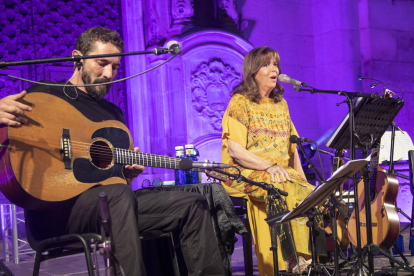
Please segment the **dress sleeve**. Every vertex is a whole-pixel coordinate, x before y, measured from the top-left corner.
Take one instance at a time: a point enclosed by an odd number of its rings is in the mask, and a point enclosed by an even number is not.
[[[247,144],[248,118],[248,113],[246,104],[246,100],[243,96],[235,95],[230,101],[226,111],[223,117],[222,124],[223,131],[222,134],[222,162],[228,163],[230,159],[228,152],[228,138],[238,143],[246,148]]]

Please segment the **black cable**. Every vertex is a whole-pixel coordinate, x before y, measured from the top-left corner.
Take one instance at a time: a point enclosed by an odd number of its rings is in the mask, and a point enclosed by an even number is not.
[[[315,145],[319,160],[322,174],[324,183],[326,181],[325,179],[324,170],[323,172],[323,167],[320,154],[319,151],[317,143],[314,141],[313,142]]]
[[[110,253],[113,259],[119,268],[122,275],[125,276],[125,274],[123,270],[121,265],[119,263],[112,251],[110,251]]]
[[[32,83],[36,84],[47,85],[45,86],[70,87],[86,87],[99,86],[116,83],[133,78],[148,72],[157,68],[173,59],[173,58],[177,56],[178,55],[174,55],[165,61],[151,68],[144,71],[131,76],[120,79],[119,80],[102,83],[96,84],[88,84],[78,85],[58,84],[54,84],[34,81],[14,76],[0,73],[0,76],[3,76],[12,78]]]

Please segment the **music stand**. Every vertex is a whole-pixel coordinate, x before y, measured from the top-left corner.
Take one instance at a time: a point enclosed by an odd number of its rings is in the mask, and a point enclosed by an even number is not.
[[[326,146],[338,149],[350,149],[352,157],[356,147],[362,149],[363,157],[367,156],[368,150],[373,148],[380,140],[383,135],[404,105],[404,101],[399,99],[374,97],[375,98],[358,98],[355,104],[354,112],[349,112],[344,118],[339,126],[327,141]],[[366,213],[367,251],[361,255],[360,231],[360,227],[356,228],[357,240],[358,263],[359,269],[358,275],[362,275],[362,260],[364,255],[368,254],[368,266],[370,274],[374,273],[374,262],[373,258],[374,252],[382,252],[386,257],[390,258],[390,254],[386,254],[375,245],[373,244],[372,233],[371,206],[365,203]],[[356,225],[360,226],[359,214],[358,191],[358,185],[354,179],[354,191],[355,207],[354,209],[356,221]],[[364,190],[369,191],[369,170],[365,166],[363,175],[364,183]],[[349,138],[348,133],[352,132],[352,137],[358,142],[349,144]],[[364,201],[371,202],[370,198],[370,194],[366,191]],[[354,124],[346,124],[347,120],[352,120]],[[349,128],[353,125],[353,129]]]
[[[356,101],[354,111],[355,133],[358,134],[357,138],[362,143],[367,140],[371,140],[371,134],[373,139],[372,144],[379,143],[381,138],[401,109],[405,102],[399,99],[389,98],[386,99],[377,97],[379,98],[358,98]],[[326,143],[326,147],[337,149],[350,149],[349,136],[350,129],[348,124],[349,116],[348,112],[337,129],[335,131],[330,137]],[[360,149],[364,145],[359,145]]]
[[[293,210],[280,219],[278,216],[266,219],[270,226],[277,226],[296,218],[306,216],[310,220],[307,224],[311,232],[311,240],[312,262],[310,266],[308,275],[313,275],[320,271],[324,272],[328,276],[329,274],[325,267],[317,264],[316,260],[315,243],[313,229],[313,213],[312,209],[318,205],[322,205],[339,186],[366,165],[370,160],[371,156],[369,156],[365,159],[350,161],[339,169],[324,183],[320,185],[304,200]]]

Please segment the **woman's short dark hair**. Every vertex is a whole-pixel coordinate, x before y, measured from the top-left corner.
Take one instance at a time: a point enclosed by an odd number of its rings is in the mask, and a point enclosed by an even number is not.
[[[94,43],[98,41],[105,43],[110,43],[117,47],[121,53],[124,51],[124,43],[117,32],[106,28],[100,27],[92,27],[83,32],[77,39],[75,47],[75,50],[81,51],[82,55],[86,55],[93,50]]]
[[[256,103],[260,103],[261,98],[257,82],[254,75],[261,67],[270,62],[272,58],[275,58],[279,70],[279,74],[281,73],[280,64],[280,58],[278,52],[266,46],[255,48],[248,53],[243,61],[243,65],[242,69],[243,73],[243,78],[241,82],[232,90],[232,95],[237,94],[241,94],[248,98],[252,101]],[[269,95],[269,98],[273,98],[276,103],[281,101],[283,97],[284,89],[277,81],[275,89],[274,88]]]

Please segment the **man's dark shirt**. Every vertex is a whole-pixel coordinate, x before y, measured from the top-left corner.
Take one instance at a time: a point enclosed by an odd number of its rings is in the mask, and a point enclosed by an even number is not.
[[[94,99],[88,94],[82,91],[78,88],[76,89],[78,94],[77,98],[74,100],[65,95],[62,87],[41,85],[39,84],[26,89],[27,93],[40,92],[51,94],[60,98],[64,100],[73,106],[78,110],[86,117],[90,120],[94,122],[99,122],[109,120],[117,120],[125,124],[125,120],[121,109],[112,103],[104,99],[98,101]],[[75,87],[66,87],[65,89],[66,93],[72,98],[76,97]],[[68,85],[72,85],[69,81]],[[44,82],[47,83],[54,83],[52,82]],[[58,84],[64,84],[63,82]]]

